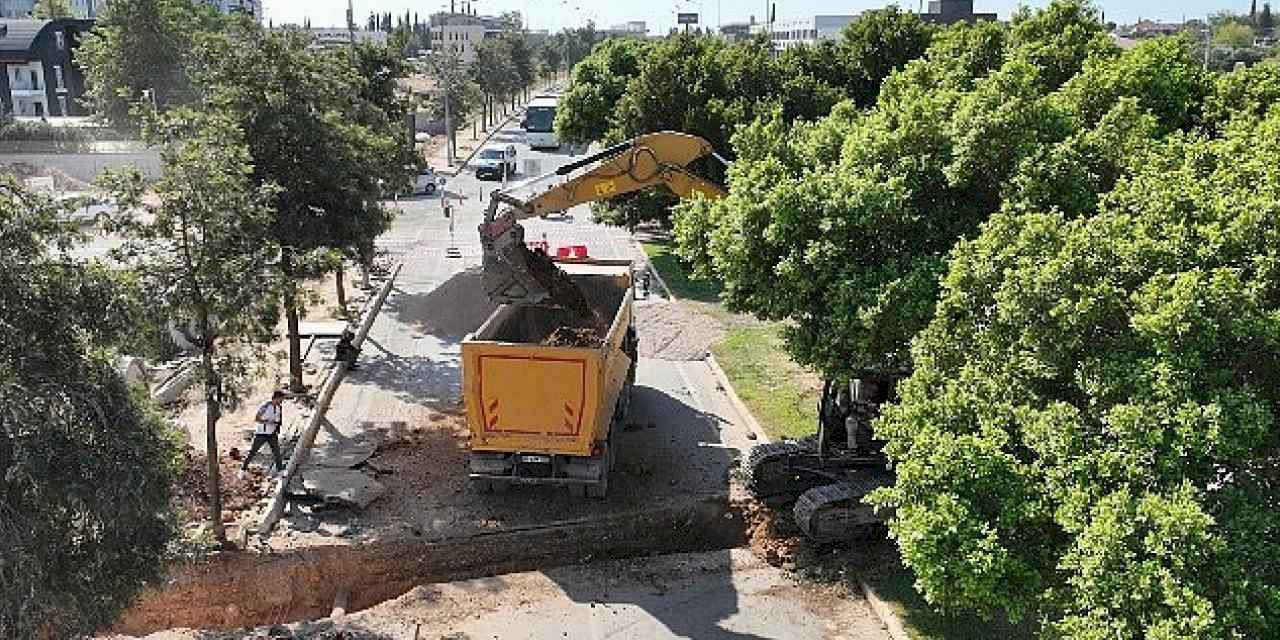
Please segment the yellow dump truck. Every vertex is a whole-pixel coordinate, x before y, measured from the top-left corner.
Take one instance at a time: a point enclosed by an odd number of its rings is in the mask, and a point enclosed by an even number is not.
[[[604,498],[619,432],[628,407],[636,366],[638,341],[632,321],[633,287],[630,260],[588,260],[556,263],[579,288],[594,311],[608,326],[597,346],[581,347],[548,345],[554,331],[572,321],[564,309],[509,304],[500,306],[479,329],[462,341],[464,402],[470,431],[469,477],[480,491],[504,491],[511,483],[567,485],[573,494]]]

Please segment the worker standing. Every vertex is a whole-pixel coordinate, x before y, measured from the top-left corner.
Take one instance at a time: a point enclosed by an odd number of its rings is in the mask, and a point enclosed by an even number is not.
[[[265,443],[270,447],[274,461],[274,468],[278,471],[283,470],[284,466],[279,447],[278,433],[282,422],[282,402],[285,395],[283,391],[277,390],[273,392],[271,400],[265,403],[258,409],[255,419],[256,425],[254,437],[250,450],[242,464],[242,471],[246,471],[250,462]]]

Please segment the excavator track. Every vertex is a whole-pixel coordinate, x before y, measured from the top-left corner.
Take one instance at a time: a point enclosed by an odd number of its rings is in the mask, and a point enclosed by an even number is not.
[[[876,489],[893,483],[892,473],[879,470],[864,470],[857,472],[845,481],[814,487],[800,495],[793,508],[793,514],[796,524],[810,539],[823,544],[831,544],[883,538],[885,526],[883,520],[875,514],[871,506],[864,504],[862,499]]]
[[[827,483],[829,479],[795,469],[792,464],[793,460],[799,457],[816,454],[816,443],[811,437],[798,441],[783,441],[760,444],[753,446],[744,460],[742,468],[744,484],[755,498],[772,507],[791,503],[807,490],[817,485]]]

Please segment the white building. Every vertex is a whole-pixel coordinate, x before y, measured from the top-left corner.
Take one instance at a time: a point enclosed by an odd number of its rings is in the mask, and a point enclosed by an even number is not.
[[[858,15],[816,15],[811,18],[791,21],[777,21],[771,24],[757,23],[749,26],[750,35],[768,32],[770,40],[775,50],[782,50],[797,46],[811,46],[821,41],[838,38],[845,26],[857,20]]]
[[[367,42],[379,45],[386,45],[389,33],[377,30],[372,31],[361,29],[350,31],[344,28],[313,28],[308,31],[314,39],[313,48],[326,49],[345,46],[353,40],[357,42]]]
[[[441,14],[432,16],[430,29],[432,52],[440,53],[456,54],[464,64],[470,64],[476,58],[476,50],[485,37],[488,22],[483,17],[460,14]]]

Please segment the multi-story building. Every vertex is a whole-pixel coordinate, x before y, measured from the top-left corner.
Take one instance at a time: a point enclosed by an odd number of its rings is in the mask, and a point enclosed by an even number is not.
[[[0,104],[5,112],[20,116],[72,116],[87,115],[79,103],[83,90],[83,76],[73,57],[83,35],[91,29],[93,21],[65,18],[52,20],[0,19]]]
[[[748,30],[751,35],[767,32],[774,49],[778,51],[797,46],[813,45],[820,41],[839,37],[844,27],[856,20],[858,15],[817,15],[807,19],[787,21],[778,21],[771,24],[760,23],[748,25]]]
[[[930,0],[926,12],[920,14],[921,20],[936,24],[950,24],[958,22],[973,22],[983,20],[995,21],[998,16],[994,13],[973,13],[973,0]]]
[[[442,13],[431,16],[430,39],[432,51],[438,54],[456,55],[463,64],[470,64],[475,58],[477,49],[485,37],[488,27],[485,20],[478,16],[455,13],[449,14]]]

